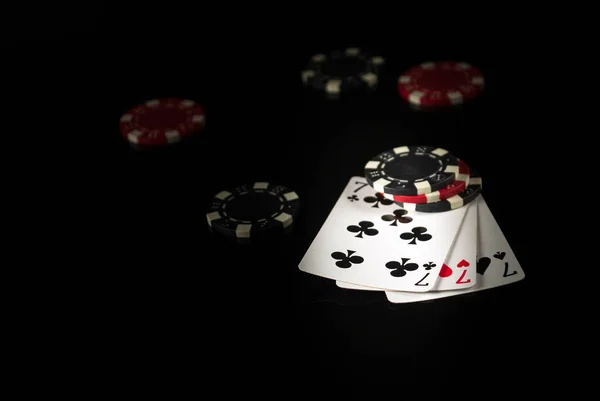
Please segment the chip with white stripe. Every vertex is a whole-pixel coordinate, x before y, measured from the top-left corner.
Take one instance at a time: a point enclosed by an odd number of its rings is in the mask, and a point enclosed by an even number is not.
[[[423,195],[440,190],[452,183],[461,174],[461,170],[458,159],[445,149],[428,146],[400,146],[381,153],[366,163],[364,171],[367,182],[377,191],[385,194],[411,196]]]
[[[411,196],[384,194],[385,197],[396,202],[415,204],[426,203],[431,203],[450,198],[465,190],[470,183],[470,169],[464,161],[459,160],[459,173],[453,182],[442,189],[424,194]]]
[[[306,86],[323,93],[329,98],[339,98],[344,94],[354,92],[367,92],[375,90],[378,85],[380,75],[385,62],[384,58],[380,56],[370,56],[357,47],[349,47],[342,51],[337,50],[326,54],[317,54],[312,57],[305,69],[301,72],[302,82]]]
[[[470,173],[469,184],[465,190],[451,197],[437,202],[416,204],[403,202],[394,202],[399,206],[407,210],[420,212],[433,213],[443,212],[453,210],[464,206],[476,199],[482,190],[482,180],[478,173],[471,168]]]
[[[400,96],[413,106],[437,107],[458,105],[469,101],[477,96],[484,90],[484,77],[478,69],[465,62],[445,61],[438,62],[427,62],[413,67],[402,73],[398,79],[397,88]]]
[[[219,192],[213,198],[206,213],[207,222],[210,230],[238,240],[238,242],[247,242],[273,234],[289,232],[298,216],[300,205],[300,200],[298,194],[287,187],[267,182],[255,182]]]

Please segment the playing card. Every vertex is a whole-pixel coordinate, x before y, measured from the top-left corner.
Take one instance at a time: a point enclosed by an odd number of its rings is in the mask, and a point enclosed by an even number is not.
[[[402,208],[376,191],[366,183],[365,177],[352,177],[323,225],[299,264],[300,270],[323,277],[344,282],[390,290],[403,291],[426,292],[433,288],[464,219],[467,209],[464,207],[441,213],[410,212]]]
[[[467,210],[462,226],[447,259],[439,271],[439,277],[431,291],[444,291],[460,289],[472,287],[476,282],[477,233],[478,223],[477,199],[465,206]],[[342,282],[338,280],[336,283],[339,287],[350,289],[380,291],[381,289],[366,287],[348,283]]]
[[[393,303],[401,303],[423,301],[481,291],[517,282],[525,278],[525,274],[520,264],[482,196],[480,194],[478,202],[478,259],[476,268],[477,272],[477,281],[474,286],[464,290],[429,292],[425,294],[416,294],[397,292],[386,292],[387,299]]]

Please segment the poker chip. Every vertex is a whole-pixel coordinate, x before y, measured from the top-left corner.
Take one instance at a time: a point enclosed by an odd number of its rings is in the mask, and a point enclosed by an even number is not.
[[[205,126],[205,116],[204,109],[192,100],[172,98],[150,100],[132,108],[123,115],[120,120],[120,130],[122,134],[131,144],[136,145],[148,146],[165,145],[178,142],[199,132]]]
[[[461,104],[475,97],[482,92],[484,85],[484,78],[478,69],[465,62],[443,61],[423,63],[408,70],[399,77],[397,86],[399,95],[412,105],[435,107]]]
[[[385,194],[383,196],[396,202],[400,202],[416,204],[432,203],[447,199],[456,195],[465,190],[465,188],[470,184],[470,168],[461,160],[459,160],[459,171],[454,181],[442,189],[430,193],[413,196],[409,196]]]
[[[223,190],[214,196],[208,208],[206,216],[210,230],[240,240],[249,240],[263,235],[269,232],[281,232],[291,228],[299,213],[300,199],[296,192],[284,186],[266,182],[256,182],[251,184],[246,184],[230,190]]]
[[[337,98],[343,93],[374,90],[377,87],[381,70],[385,62],[383,58],[379,56],[371,56],[362,53],[360,49],[355,47],[351,47],[341,51],[333,51],[327,55],[323,54],[317,54],[312,57],[307,66],[301,75],[304,85],[324,93],[329,97]]]
[[[447,199],[432,203],[416,204],[410,203],[396,202],[396,204],[405,209],[411,211],[425,212],[432,213],[443,212],[457,209],[473,201],[481,193],[482,187],[482,179],[477,172],[471,169],[470,176],[470,182],[466,189],[458,194]]]
[[[426,146],[400,146],[379,154],[365,165],[365,177],[368,183],[377,191],[385,194],[411,196],[427,194],[444,188],[453,182],[460,173],[459,160],[445,149]]]

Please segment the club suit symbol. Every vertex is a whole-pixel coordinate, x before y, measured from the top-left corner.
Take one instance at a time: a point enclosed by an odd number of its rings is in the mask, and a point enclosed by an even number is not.
[[[380,232],[374,228],[373,229],[374,223],[367,221],[362,221],[355,225],[350,225],[346,228],[349,232],[356,233],[355,237],[359,238],[363,238],[363,234],[367,236],[373,236],[378,234]]]
[[[393,201],[384,197],[381,193],[377,192],[372,196],[367,196],[362,200],[367,203],[373,203],[373,208],[378,208],[380,204],[386,206],[393,204]]]
[[[436,267],[436,264],[432,262],[428,262],[430,263],[427,263],[423,265],[425,269],[426,270],[430,270],[434,267]]]
[[[387,222],[393,222],[389,225],[393,226],[397,226],[399,222],[400,223],[410,223],[413,219],[408,216],[404,216],[409,212],[403,209],[398,209],[391,212],[394,214],[387,214],[382,216],[381,219]]]
[[[400,238],[406,240],[410,240],[409,244],[417,244],[417,241],[428,241],[432,239],[432,237],[430,234],[426,234],[427,229],[424,227],[415,227],[409,232],[401,233]]]
[[[389,273],[394,277],[402,277],[406,275],[408,271],[416,271],[420,266],[416,263],[407,263],[411,258],[401,258],[401,263],[397,261],[391,261],[385,264],[386,268],[393,270]]]
[[[337,251],[332,253],[331,256],[333,259],[337,260],[336,265],[337,267],[345,269],[350,268],[354,264],[359,264],[363,263],[364,259],[363,257],[357,255],[353,255],[356,251],[351,250],[347,250],[346,254],[342,252]]]

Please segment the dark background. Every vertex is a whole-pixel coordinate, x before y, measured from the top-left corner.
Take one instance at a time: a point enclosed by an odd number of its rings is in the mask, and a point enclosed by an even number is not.
[[[97,195],[106,201],[94,214],[110,213],[111,240],[102,247],[102,255],[113,262],[102,279],[110,300],[101,316],[109,322],[99,331],[107,348],[121,350],[114,370],[134,371],[132,377],[185,380],[203,366],[209,369],[208,377],[255,383],[259,387],[279,383],[311,391],[318,383],[383,385],[398,395],[420,390],[417,383],[460,391],[464,383],[500,386],[514,380],[535,385],[530,373],[552,365],[559,352],[548,353],[540,341],[562,321],[543,294],[543,260],[530,232],[544,217],[519,205],[519,194],[527,193],[531,172],[538,168],[537,144],[523,141],[537,115],[534,106],[514,100],[524,80],[517,63],[534,58],[518,17],[512,16],[508,30],[501,14],[497,15],[504,30],[485,19],[440,11],[436,17],[405,9],[399,14],[380,5],[325,8],[314,4],[292,6],[225,5],[218,9],[203,5],[130,6],[113,10],[101,3],[77,11],[53,8],[26,18],[31,29],[14,29],[2,48],[17,61],[15,70],[29,78],[23,86],[54,94],[70,112],[71,126],[85,127],[65,150],[78,160],[99,160],[89,173],[97,173],[103,189]],[[361,175],[365,161],[381,151],[402,144],[430,144],[448,149],[479,171],[485,183],[483,194],[527,275],[524,281],[505,287],[428,303],[391,305],[382,294],[341,290],[330,281],[301,273],[296,267],[351,175]],[[277,182],[295,189],[304,203],[294,236],[258,246],[237,246],[209,235],[203,211],[211,196],[224,188],[257,180]],[[193,143],[152,152],[133,150],[118,133],[118,119],[130,106],[164,95],[194,99],[207,109],[207,129]],[[401,72],[419,62],[442,59],[465,60],[480,68],[487,81],[484,95],[462,108],[433,113],[412,111],[397,95],[394,83]],[[303,90],[299,74],[311,55],[355,45],[387,59],[379,89],[374,94],[327,101]]]

